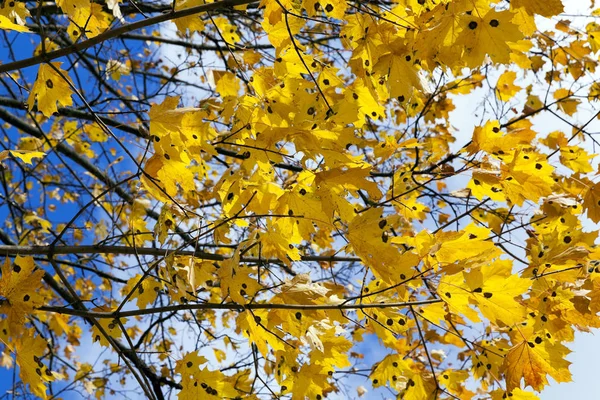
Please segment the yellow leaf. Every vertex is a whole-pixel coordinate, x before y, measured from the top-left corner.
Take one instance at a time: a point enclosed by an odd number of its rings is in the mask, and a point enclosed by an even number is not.
[[[186,33],[187,29],[191,32],[200,32],[204,31],[205,27],[204,21],[196,14],[185,17],[173,19],[173,21],[181,33]],[[177,0],[175,8],[177,10],[181,10],[201,5],[206,4],[204,0]]]
[[[212,73],[214,81],[216,85],[216,89],[219,94],[224,98],[229,96],[236,97],[239,95],[240,87],[240,83],[238,78],[232,73],[228,71],[221,71],[213,70]]]
[[[10,258],[6,258],[2,270],[2,275],[0,279],[0,296],[7,300],[8,304],[3,305],[4,310],[1,312],[8,315],[9,329],[15,333],[23,329],[23,323],[27,315],[33,312],[34,308],[43,304],[44,299],[40,292],[42,284],[41,280],[44,275],[44,270],[35,270],[34,262],[32,257],[23,257],[17,256],[11,264]]]
[[[411,252],[401,252],[394,244],[389,243],[388,232],[393,218],[388,219],[382,216],[382,212],[381,208],[372,208],[354,217],[348,227],[348,232],[347,237],[356,255],[360,257],[364,264],[371,268],[375,276],[391,284],[397,283],[403,280],[402,276],[407,277],[412,275],[411,271],[413,266],[418,264],[418,256]]]
[[[16,342],[14,348],[16,355],[16,362],[20,369],[20,376],[23,383],[28,384],[32,393],[43,399],[47,399],[46,388],[46,383],[54,380],[55,378],[52,372],[41,361],[48,350],[48,343],[41,337],[35,335],[33,330],[27,330]]]
[[[222,262],[218,271],[218,275],[220,279],[220,284],[223,300],[229,299],[239,304],[247,304],[255,295],[261,287],[256,278],[250,276],[256,272],[251,268],[239,264],[239,251],[236,251],[235,256]]]
[[[459,261],[472,262],[482,262],[494,258],[500,254],[500,250],[491,241],[487,240],[490,235],[490,229],[472,224],[459,232],[439,232],[436,236],[436,245],[431,249],[431,253],[442,267]]]
[[[13,30],[19,32],[26,32],[31,33],[30,29],[24,26],[17,24],[14,23],[4,15],[0,15],[0,29],[9,30]]]
[[[130,299],[137,299],[137,307],[140,309],[145,309],[150,304],[154,303],[159,292],[162,288],[162,286],[156,279],[151,276],[146,276],[133,293]],[[127,284],[122,288],[121,292],[124,296],[129,294],[131,291],[144,276],[140,274],[137,274],[128,280]]]
[[[496,96],[502,101],[506,102],[513,98],[522,88],[513,84],[516,79],[516,72],[512,71],[507,71],[501,75],[496,85]]]
[[[121,337],[123,332],[119,323],[119,320],[116,319],[112,320],[108,318],[100,318],[96,320],[100,326],[101,326],[108,337],[112,338],[117,339]],[[108,339],[95,324],[92,328],[92,338],[93,342],[99,342],[102,346],[111,347]],[[107,306],[101,306],[93,309],[90,311],[105,312],[111,312],[115,310]],[[120,318],[120,322],[125,326],[127,319],[125,318]]]
[[[571,374],[568,369],[570,362],[565,359],[566,355],[571,351],[559,342],[548,338],[546,332],[534,332],[532,327],[528,326],[518,330],[515,336],[517,335],[516,344],[507,352],[503,366],[508,392],[519,387],[522,378],[526,385],[539,392],[548,384],[547,375],[551,376],[556,382],[571,382]]]
[[[468,67],[475,67],[481,65],[485,58],[486,54],[496,63],[508,63],[510,59],[511,50],[507,43],[520,41],[524,37],[516,25],[511,22],[513,15],[510,11],[499,12],[492,8],[482,17],[480,11],[474,12],[469,15],[464,15],[461,20],[462,31],[456,41],[455,46],[464,46],[464,51],[462,59]]]
[[[562,111],[568,115],[573,116],[577,111],[578,106],[581,101],[573,97],[573,93],[567,89],[562,88],[557,90],[556,90],[553,97],[557,100],[557,107]]]
[[[52,62],[53,67],[47,64],[41,64],[39,68],[37,78],[32,88],[28,101],[29,108],[33,109],[35,103],[37,100],[37,107],[40,112],[48,117],[58,110],[56,105],[57,101],[61,106],[68,106],[72,105],[72,91],[69,84],[70,80],[66,71],[60,68],[61,62]]]
[[[32,158],[39,158],[44,157],[46,153],[38,151],[28,150],[4,150],[0,152],[0,162],[8,158],[8,154],[12,155],[13,157],[17,158],[26,163],[32,165]]]
[[[157,199],[164,202],[171,202],[173,198],[177,195],[179,186],[185,193],[195,189],[194,176],[186,163],[167,159],[168,154],[160,155],[156,154],[147,161],[144,169],[145,173],[142,177],[141,181],[147,191]]]
[[[512,0],[511,3],[511,8],[523,8],[530,14],[537,14],[546,17],[551,17],[559,14],[563,12],[564,8],[561,0]]]
[[[600,222],[600,184],[595,184],[588,188],[584,197],[583,202],[583,206],[587,213],[587,217],[596,223]]]
[[[470,290],[471,301],[475,303],[484,316],[497,325],[505,325],[510,326],[522,322],[525,316],[526,308],[515,299],[524,294],[531,285],[531,280],[527,279],[523,279],[512,273],[512,263],[508,260],[498,260],[488,266],[472,269],[469,273],[464,273],[466,282]]]
[[[577,173],[587,173],[593,171],[592,166],[589,161],[595,157],[595,154],[589,155],[583,148],[576,146],[562,146],[560,149],[560,160],[562,164]]]

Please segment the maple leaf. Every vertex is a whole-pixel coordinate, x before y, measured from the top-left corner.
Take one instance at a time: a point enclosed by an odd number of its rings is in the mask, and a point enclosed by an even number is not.
[[[221,290],[223,299],[229,298],[233,301],[239,304],[245,304],[252,299],[261,287],[255,278],[250,276],[256,273],[252,268],[243,266],[239,264],[239,252],[235,252],[235,256],[221,263],[218,271],[218,275],[221,281]]]
[[[568,369],[570,362],[565,359],[566,355],[571,352],[565,346],[560,343],[548,338],[544,332],[534,332],[532,327],[519,328],[515,336],[514,345],[506,355],[503,367],[509,391],[520,387],[521,379],[524,379],[525,385],[530,387],[539,392],[548,384],[547,375],[551,376],[556,382],[567,382],[571,380],[571,375]]]
[[[129,279],[126,285],[123,287],[122,292],[125,295],[129,294],[136,285],[138,285],[136,290],[132,293],[131,299],[137,299],[137,304],[138,308],[143,309],[147,308],[148,304],[152,304],[155,301],[159,291],[161,290],[161,286],[153,277],[149,276],[144,277],[140,274],[137,274]],[[144,278],[139,285],[138,284],[142,278]]]
[[[4,150],[0,152],[0,162],[8,158],[9,154],[16,158],[17,158],[28,164],[32,165],[32,158],[39,158],[44,157],[46,153],[38,151],[26,150]]]
[[[187,192],[195,189],[194,176],[193,172],[187,168],[189,165],[181,161],[171,160],[168,154],[162,155],[153,155],[147,162],[144,169],[145,173],[141,180],[146,190],[156,198],[164,202],[170,202],[178,194],[179,188]]]
[[[402,276],[408,276],[412,275],[411,270],[419,261],[418,256],[411,252],[406,252],[402,253],[397,247],[389,243],[388,232],[389,227],[387,219],[382,217],[382,210],[379,208],[372,208],[356,216],[348,226],[348,233],[347,237],[354,251],[362,260],[367,265],[372,269],[374,274],[379,278],[391,284],[395,283],[402,280]]]
[[[211,371],[205,367],[200,368],[203,364],[207,363],[207,359],[196,352],[191,352],[186,354],[183,358],[177,361],[175,371],[182,376],[181,384],[183,388],[178,394],[178,399],[214,399],[233,398],[237,397],[239,393],[236,389],[237,385],[233,384],[229,378],[219,371]]]
[[[491,241],[487,240],[489,236],[490,232],[487,228],[477,226],[473,224],[466,227],[463,231],[450,233],[444,232],[440,232],[436,235],[435,244],[429,252],[442,267],[460,261],[467,261],[475,263],[490,259],[495,257],[501,253]]]
[[[583,149],[577,146],[561,146],[560,151],[560,159],[561,163],[577,173],[587,173],[593,171],[593,169],[589,161],[596,156],[594,154],[590,155]]]
[[[109,338],[116,339],[121,337],[123,333],[120,323],[125,326],[128,318],[113,319],[103,318],[97,320],[97,324],[101,326],[106,335],[101,331],[97,325],[92,326],[92,332],[93,342],[99,342],[101,346],[109,347],[110,345]],[[107,312],[115,311],[106,305],[92,309],[92,311]]]
[[[600,184],[595,184],[588,188],[585,194],[583,201],[583,207],[586,209],[588,218],[589,218],[596,223],[600,222]]]
[[[217,91],[222,97],[226,97],[230,96],[237,97],[240,89],[240,85],[239,80],[235,75],[230,72],[226,71],[219,71],[213,70],[212,72],[213,78],[215,82]]]
[[[6,259],[2,267],[2,275],[0,279],[0,296],[7,300],[8,304],[3,306],[8,317],[9,330],[14,333],[19,332],[23,329],[22,325],[27,315],[32,313],[35,308],[43,304],[44,298],[40,292],[42,284],[41,280],[44,275],[44,270],[35,270],[35,265],[32,257],[23,257],[17,256],[11,264],[9,257]]]
[[[0,29],[9,30],[13,30],[19,32],[31,32],[30,29],[24,26],[17,24],[13,22],[8,18],[4,15],[0,15]]]
[[[37,109],[46,116],[50,116],[58,110],[56,106],[57,101],[62,106],[68,106],[72,105],[72,90],[69,84],[71,82],[68,76],[68,73],[60,68],[61,62],[51,62],[52,66],[45,64],[41,64],[39,68],[36,80],[31,90],[28,101],[29,108],[32,109],[37,101]]]
[[[523,8],[530,14],[537,14],[546,17],[551,17],[559,14],[563,12],[564,8],[561,0],[551,0],[547,1],[543,0],[514,0],[511,4],[511,8]]]
[[[514,82],[516,79],[516,72],[512,71],[507,71],[501,75],[497,82],[496,87],[496,94],[498,98],[502,101],[506,102],[513,98],[522,88],[514,84]]]
[[[91,37],[96,36],[103,32],[109,27],[112,17],[111,15],[104,12],[102,7],[100,4],[92,3],[88,0],[58,0],[56,3],[70,18],[78,28],[79,30],[84,31],[87,36]]]
[[[33,330],[26,330],[23,334],[14,344],[14,350],[16,354],[16,362],[20,369],[20,377],[24,384],[28,384],[32,393],[43,399],[47,399],[46,384],[54,380],[55,376],[46,366],[42,361],[48,349],[48,344],[40,335],[35,335]]]
[[[461,20],[462,31],[457,38],[456,44],[465,48],[463,58],[467,66],[474,67],[482,63],[486,54],[495,62],[500,63],[509,63],[511,50],[507,42],[516,42],[524,38],[516,25],[511,22],[513,14],[508,11],[499,12],[493,9],[489,9],[483,16],[480,9],[470,15],[465,15]]]
[[[505,324],[509,326],[521,322],[524,318],[526,309],[515,299],[526,293],[527,289],[532,285],[530,280],[521,278],[512,274],[512,262],[503,260],[497,260],[493,264],[474,269],[467,273],[464,273],[466,285],[469,287],[471,294],[470,300],[475,303],[483,315],[491,321],[497,324]]]

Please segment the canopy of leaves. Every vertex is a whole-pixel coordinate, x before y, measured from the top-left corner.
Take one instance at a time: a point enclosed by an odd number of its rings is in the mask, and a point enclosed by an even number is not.
[[[170,2],[105,0],[1,1],[0,112],[2,135],[0,154],[0,255],[0,365],[16,373],[6,390],[18,397],[60,398],[70,394],[100,398],[115,396],[192,399],[286,398],[311,399],[394,396],[405,399],[534,399],[550,383],[571,381],[567,357],[574,333],[600,327],[600,251],[597,247],[600,197],[593,125],[598,123],[600,28],[593,2],[586,15],[567,14],[562,0],[355,0],[177,0]]]

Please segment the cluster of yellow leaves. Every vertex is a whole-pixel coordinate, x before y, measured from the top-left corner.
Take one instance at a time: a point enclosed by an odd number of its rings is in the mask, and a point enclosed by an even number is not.
[[[467,163],[471,180],[460,196],[499,203],[456,231],[447,231],[448,214],[439,213],[440,229],[432,233],[418,226],[437,209],[446,209],[445,197],[429,204],[422,200],[433,185],[419,170],[446,179],[457,172],[453,165],[437,165],[449,152],[453,134],[445,123],[454,107],[450,96],[468,93],[486,80],[481,71],[446,84],[435,100],[429,96],[428,80],[439,71],[458,76],[463,68],[472,69],[489,62],[542,71],[544,61],[527,53],[535,46],[536,16],[552,17],[563,12],[562,1],[513,0],[503,8],[484,0],[431,1],[399,0],[390,9],[372,5],[371,13],[353,11],[350,4],[342,0],[261,1],[261,25],[274,49],[274,64],[261,63],[260,53],[247,51],[226,61],[240,70],[210,70],[210,84],[219,96],[203,101],[196,107],[180,107],[180,97],[167,97],[149,110],[151,157],[143,161],[142,187],[150,198],[164,203],[153,232],[160,245],[168,244],[176,226],[189,222],[176,207],[197,207],[207,200],[217,200],[222,210],[206,224],[217,244],[230,244],[229,230],[240,229],[247,235],[235,251],[219,250],[219,262],[174,256],[144,274],[133,274],[120,292],[145,310],[164,292],[181,304],[198,299],[200,291],[209,300],[244,307],[236,316],[223,315],[223,325],[235,318],[235,332],[249,340],[266,361],[264,369],[292,399],[321,398],[335,391],[334,370],[350,367],[351,335],[345,328],[349,318],[341,309],[309,307],[339,305],[351,290],[334,282],[317,283],[294,269],[307,253],[354,255],[375,279],[360,283],[360,309],[355,315],[363,330],[352,332],[352,339],[371,333],[393,352],[374,366],[369,377],[374,387],[389,386],[404,399],[434,399],[440,386],[461,399],[475,396],[467,387],[468,370],[441,370],[439,352],[428,369],[422,354],[409,359],[411,338],[464,348],[457,326],[484,322],[488,333],[499,337],[464,350],[459,356],[472,361],[472,374],[489,386],[503,376],[506,390],[491,390],[491,397],[533,398],[521,388],[543,389],[550,377],[559,382],[570,380],[564,342],[573,339],[574,327],[599,327],[600,272],[596,263],[595,234],[583,233],[579,219],[584,209],[591,221],[600,222],[600,186],[583,175],[593,172],[593,156],[557,130],[540,140],[530,120],[488,121],[475,128],[471,143],[458,154]],[[27,317],[43,300],[39,292],[41,271],[34,271],[32,260],[20,258],[3,266],[0,287],[7,331],[21,334],[13,343],[24,380],[36,395],[45,396],[44,382],[52,379],[39,360],[44,351],[43,339],[22,328]],[[251,372],[243,370],[233,377],[207,367],[206,359],[193,351],[177,361],[175,370],[181,377],[180,398],[235,398],[251,391]],[[60,63],[41,64],[27,103],[47,117],[72,104],[72,83]],[[526,247],[527,267],[519,275],[496,239],[515,218],[512,211],[541,203]],[[56,3],[69,18],[68,35],[74,40],[95,37],[109,28],[112,18],[99,4],[85,0],[61,0]],[[347,68],[340,68],[317,49],[309,49],[298,40],[301,33],[328,19],[340,21],[341,49],[349,54]],[[173,21],[182,37],[211,29],[232,49],[244,44],[244,33],[229,18],[188,16]],[[577,39],[556,54],[552,64],[568,66],[574,79],[591,66],[571,61],[600,50],[598,24],[589,23],[587,41]],[[547,107],[531,89],[518,86],[520,75],[508,67],[495,82],[495,95],[503,105],[527,95],[524,116]],[[153,237],[145,219],[148,202],[139,199],[126,206],[127,244],[142,245]],[[97,125],[63,124],[66,142],[90,158],[96,153],[74,137],[81,128],[95,144],[110,139]],[[123,335],[126,320],[101,319],[92,329],[93,339],[105,346]],[[12,2],[0,11],[0,28],[21,31],[29,14],[23,3]],[[421,119],[436,133],[416,139],[394,130],[378,131],[385,120],[404,125],[410,118]],[[581,102],[569,88],[557,88],[551,94],[560,113],[575,116]],[[270,288],[272,274],[265,266],[272,262],[296,275]],[[35,150],[15,150],[0,153],[0,161],[11,155],[27,163],[45,153]],[[378,304],[417,301],[428,296],[435,301],[420,308],[377,308]],[[130,73],[131,66],[111,59],[105,71],[117,80]],[[207,162],[220,152],[232,156],[219,171],[210,171]],[[267,302],[283,306],[298,305],[307,309],[252,309],[245,306]],[[206,3],[196,0],[175,1],[177,11]],[[71,333],[67,321],[55,318],[50,323],[58,330]],[[297,161],[289,173],[279,173],[272,165]],[[43,219],[29,214],[24,220],[48,230]],[[373,165],[395,165],[391,174],[375,170]],[[551,161],[540,145],[558,153],[558,162]],[[588,90],[590,100],[600,97],[597,83]],[[334,233],[347,241],[336,252]],[[201,313],[215,327],[216,313]],[[175,346],[165,340],[163,358]],[[439,192],[447,188],[445,182],[434,182]],[[570,176],[559,175],[563,166],[574,173]],[[93,311],[113,311],[113,306],[101,306]],[[117,17],[118,1],[108,5]],[[217,351],[214,357],[223,362],[227,355]],[[387,186],[378,178],[384,176],[393,182]],[[221,133],[216,122],[230,127]],[[251,257],[255,263],[242,262],[242,257]]]
[[[45,271],[36,268],[32,257],[17,257],[12,261],[7,257],[2,267],[0,282],[0,315],[4,315],[0,321],[0,340],[5,346],[5,352],[14,352],[16,356],[16,362],[20,369],[20,377],[24,384],[28,384],[31,392],[43,399],[47,399],[46,383],[54,380],[56,376],[49,370],[41,360],[47,352],[48,343],[32,329],[27,329],[25,323],[28,316],[34,313],[35,308],[44,304],[44,296],[41,291],[41,281]]]

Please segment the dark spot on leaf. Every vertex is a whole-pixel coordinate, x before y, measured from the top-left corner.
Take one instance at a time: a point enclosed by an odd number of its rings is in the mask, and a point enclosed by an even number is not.
[[[46,82],[46,86],[51,89],[53,88],[53,83],[51,79],[48,79]]]
[[[326,5],[325,9],[327,12],[332,12],[334,8],[331,4],[327,4],[327,7]]]
[[[488,299],[492,297],[493,295],[493,294],[489,292],[485,292],[484,294],[483,292],[483,296]]]
[[[494,27],[498,27],[499,25],[499,21],[496,19],[492,19],[489,24],[490,24],[490,26]]]
[[[572,240],[570,236],[565,236],[563,240],[565,242],[563,243],[569,244]]]
[[[476,21],[471,21],[468,26],[471,30],[472,30],[476,29],[478,25]]]
[[[539,170],[542,169],[542,165],[540,163],[536,163],[535,168]]]

